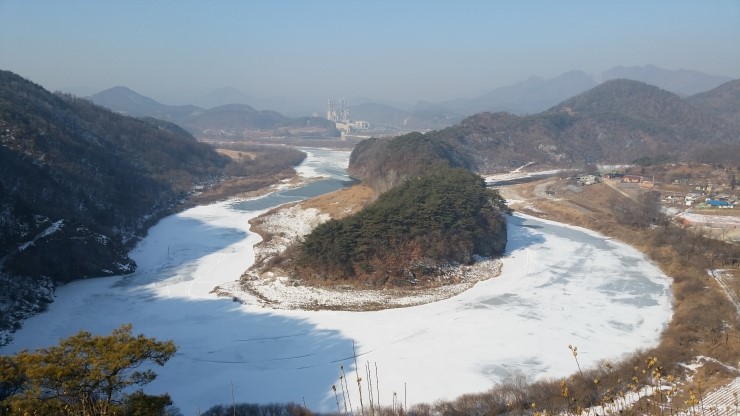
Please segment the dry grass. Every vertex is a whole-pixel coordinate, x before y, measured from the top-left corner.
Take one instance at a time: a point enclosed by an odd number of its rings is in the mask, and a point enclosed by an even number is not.
[[[369,187],[365,185],[359,184],[311,199],[302,203],[305,208],[315,208],[330,215],[333,219],[339,219],[357,212],[372,202],[377,198],[377,194]]]
[[[250,221],[251,226],[250,231],[254,232],[260,235],[264,242],[268,242],[272,239],[272,235],[262,226],[265,218],[269,217],[279,211],[288,209],[299,204],[304,209],[318,209],[320,212],[329,214],[333,219],[339,219],[357,212],[366,206],[377,198],[377,196],[372,189],[364,185],[355,185],[350,187],[342,189],[336,191],[303,201],[286,204],[280,206],[272,209]]]
[[[253,160],[258,156],[254,153],[249,152],[226,149],[218,148],[220,149],[216,149],[217,152],[226,156],[234,160],[242,160],[244,159]]]

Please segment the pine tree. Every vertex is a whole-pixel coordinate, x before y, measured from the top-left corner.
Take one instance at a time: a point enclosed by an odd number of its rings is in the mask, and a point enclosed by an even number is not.
[[[132,326],[128,324],[114,330],[110,336],[100,336],[84,331],[60,341],[59,345],[41,349],[31,352],[24,350],[12,356],[0,356],[0,414],[72,414],[99,415],[120,414],[128,401],[151,404],[158,401],[162,407],[169,403],[169,397],[165,395],[153,401],[141,400],[148,397],[139,391],[131,395],[126,394],[132,387],[145,385],[154,380],[157,375],[150,369],[140,370],[145,363],[152,363],[162,366],[177,350],[172,340],[163,342],[140,335],[132,336]]]

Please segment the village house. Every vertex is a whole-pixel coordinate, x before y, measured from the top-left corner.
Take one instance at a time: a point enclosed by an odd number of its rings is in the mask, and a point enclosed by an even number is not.
[[[655,185],[653,181],[652,180],[644,179],[639,183],[640,188],[654,188]]]
[[[734,205],[727,201],[722,200],[718,200],[707,198],[705,202],[706,202],[706,204],[713,208],[734,208]]]

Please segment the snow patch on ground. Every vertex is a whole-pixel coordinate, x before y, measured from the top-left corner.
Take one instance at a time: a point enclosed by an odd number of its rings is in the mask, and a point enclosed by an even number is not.
[[[261,265],[271,258],[281,253],[300,238],[308,234],[317,226],[331,219],[329,215],[321,212],[315,208],[304,208],[300,202],[265,214],[251,221],[257,223],[262,233],[266,234],[265,239],[254,247],[256,265]]]
[[[279,210],[269,215],[262,217],[263,223],[263,227],[272,234],[279,235],[290,240],[295,240],[310,233],[315,227],[329,220],[330,216],[315,208],[304,208],[300,203],[287,208]]]
[[[52,234],[56,232],[62,227],[64,221],[65,220],[61,219],[55,222],[41,233],[38,238],[42,238]]]
[[[737,416],[740,412],[740,376],[730,383],[720,388],[705,395],[699,405],[696,405],[686,411],[675,413],[676,416],[693,416],[703,414],[708,414],[714,416]]]
[[[688,364],[683,364],[683,366],[692,372],[687,377],[687,381],[691,382],[697,370],[703,366],[706,362],[711,362],[725,368],[728,372],[733,373],[738,376],[734,380],[715,390],[708,393],[702,392],[701,402],[681,412],[676,412],[675,416],[689,416],[701,414],[707,414],[721,416],[736,416],[740,408],[740,369],[731,365],[722,362],[711,357],[701,356],[697,356],[695,360]]]
[[[740,226],[740,217],[728,216],[714,215],[700,214],[693,212],[686,211],[679,214],[678,217],[682,218],[691,223],[713,226],[720,227],[735,227]]]
[[[580,416],[619,414],[636,412],[639,414],[644,412],[634,408],[640,400],[652,402],[651,406],[661,406],[657,401],[657,394],[659,390],[663,392],[662,413],[670,413],[676,416],[693,416],[704,414],[723,416],[736,416],[740,406],[740,372],[737,368],[710,357],[702,356],[697,356],[692,362],[680,365],[689,371],[683,383],[674,383],[663,379],[659,386],[651,385],[642,386],[639,390],[633,391],[617,396],[611,403],[584,409]],[[702,391],[700,396],[698,392],[699,386],[694,384],[694,378],[698,370],[708,362],[712,362],[723,367],[729,372],[739,376],[726,384],[710,392]],[[675,411],[676,406],[682,406],[688,403],[677,402],[676,391],[681,388],[685,391],[693,389],[697,396],[698,403],[682,411]]]
[[[736,291],[732,290],[729,281],[735,278],[730,274],[728,270],[718,269],[712,269],[707,271],[710,276],[715,279],[735,307],[739,316],[740,314],[740,294]]]
[[[470,266],[451,267],[443,278],[461,282],[432,288],[418,289],[404,289],[392,288],[360,290],[348,287],[322,288],[302,285],[284,275],[269,273],[261,276],[251,275],[249,280],[222,285],[215,292],[222,296],[237,297],[244,305],[255,305],[274,309],[337,310],[373,310],[413,306],[434,302],[454,296],[468,289],[478,282],[497,276],[501,269],[501,261],[493,259],[484,259]]]
[[[48,236],[53,234],[57,232],[62,228],[64,221],[65,220],[61,219],[52,224],[43,231],[33,238],[33,240],[21,244],[18,248],[19,251],[23,251],[32,245],[34,245],[36,241],[40,239]]]
[[[521,169],[529,165],[525,165],[512,171],[487,175],[482,176],[487,183],[513,180],[538,176],[547,176],[557,174],[564,171],[562,169],[546,170],[528,172],[524,171],[521,171]]]

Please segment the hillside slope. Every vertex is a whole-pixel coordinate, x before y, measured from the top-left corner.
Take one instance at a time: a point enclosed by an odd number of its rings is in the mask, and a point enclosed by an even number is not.
[[[598,85],[591,77],[580,71],[571,71],[554,78],[546,79],[539,77],[533,77],[513,85],[500,87],[480,96],[468,99],[459,99],[439,103],[441,105],[461,114],[470,115],[482,112],[507,112],[515,114],[534,114],[545,110],[567,98]]]
[[[695,148],[739,143],[740,135],[733,126],[720,118],[696,109],[676,95],[641,82],[625,80],[616,80],[606,82],[586,92],[569,99],[547,111],[532,116],[520,117],[503,114],[480,114],[465,120],[459,125],[439,132],[438,136],[454,145],[461,153],[473,156],[475,168],[482,171],[520,166],[533,161],[548,165],[580,165],[592,163],[626,163],[642,157],[665,157],[674,159],[687,158]]]
[[[505,113],[482,113],[469,117],[457,125],[419,137],[401,137],[388,140],[376,140],[359,143],[350,160],[350,173],[364,180],[376,179],[410,165],[404,161],[417,159],[418,154],[414,146],[402,144],[412,139],[420,143],[433,143],[455,158],[445,156],[440,159],[460,161],[455,166],[463,166],[482,172],[514,168],[532,162],[545,166],[581,166],[593,163],[626,163],[645,157],[687,159],[700,150],[705,153],[709,149],[734,147],[740,143],[740,132],[734,124],[690,104],[679,96],[641,82],[625,80],[612,80],[566,100],[546,111],[528,116],[518,116]]]
[[[740,79],[727,82],[713,89],[687,98],[688,103],[706,112],[711,112],[724,119],[740,126]]]
[[[374,138],[362,141],[354,149],[350,157],[348,172],[351,176],[361,179],[378,193],[383,193],[409,178],[419,176],[443,167],[459,167],[470,168],[469,161],[447,142],[433,138],[432,136],[416,132],[390,139],[382,139]]]
[[[0,70],[0,275],[4,294],[6,286],[35,285],[69,281],[73,279],[127,273],[135,270],[135,263],[127,257],[128,246],[150,225],[167,212],[192,189],[194,184],[221,174],[229,160],[209,146],[198,142],[177,126],[157,120],[139,120],[113,113],[86,100],[53,94],[11,72]],[[0,309],[0,330],[8,316]]]
[[[220,173],[229,161],[208,146],[199,142],[176,126],[154,120],[146,121],[118,115],[82,99],[52,94],[40,87],[10,72],[1,72],[0,77],[0,155],[2,198],[1,243],[5,271],[32,276],[47,275],[61,282],[76,277],[116,273],[125,270],[106,261],[101,264],[91,264],[93,256],[84,256],[85,248],[79,256],[72,253],[78,244],[80,233],[88,233],[116,248],[145,228],[149,218],[164,210],[190,190],[195,182]],[[59,250],[50,250],[45,246],[58,239]],[[59,261],[38,261],[45,256],[60,256]],[[51,225],[57,223],[57,228],[40,237]],[[22,245],[36,238],[31,245]],[[94,248],[101,244],[90,244]]]

